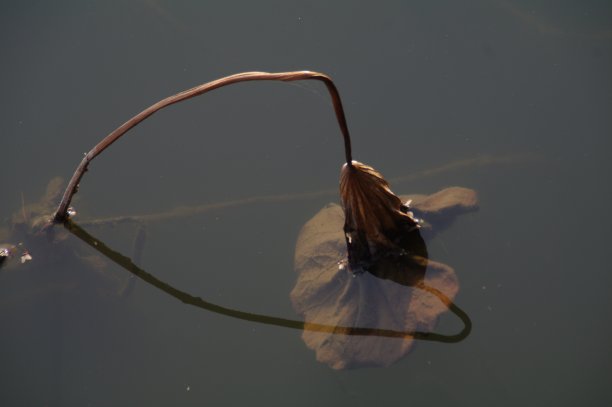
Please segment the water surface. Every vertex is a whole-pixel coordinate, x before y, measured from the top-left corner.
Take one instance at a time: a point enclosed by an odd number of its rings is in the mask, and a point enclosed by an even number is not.
[[[388,368],[335,371],[317,361],[296,330],[234,319],[192,307],[139,280],[129,298],[119,299],[97,289],[104,285],[98,274],[73,259],[40,266],[38,253],[26,269],[0,273],[0,405],[232,405],[259,400],[270,405],[481,405],[609,405],[612,399],[608,384],[612,371],[608,249],[610,242],[611,106],[612,8],[605,2],[448,1],[415,3],[319,2],[208,3],[143,0],[123,2],[11,2],[0,5],[0,63],[1,217],[4,222],[25,203],[38,200],[51,176],[69,177],[85,151],[134,114],[163,97],[217,77],[248,70],[280,71],[311,68],[333,76],[341,92],[353,137],[354,157],[381,170],[397,193],[429,193],[454,184],[479,191],[480,211],[463,216],[427,245],[431,258],[453,266],[462,285],[455,302],[471,316],[474,330],[463,342],[451,344],[420,341],[406,358]],[[197,205],[259,196],[333,191],[301,199],[250,204],[148,225],[141,268],[176,287],[218,304],[251,312],[295,319],[288,296],[294,284],[293,253],[300,227],[328,202],[337,202],[338,173],[343,160],[342,142],[325,89],[318,84],[247,83],[223,89],[163,111],[136,128],[92,163],[75,201],[79,220],[121,215],[155,213],[186,205]],[[136,226],[87,229],[111,247],[130,257]],[[440,332],[456,332],[460,324],[449,315],[438,324]],[[71,236],[79,256],[89,257],[96,252]],[[117,266],[107,265],[109,273],[128,273]]]

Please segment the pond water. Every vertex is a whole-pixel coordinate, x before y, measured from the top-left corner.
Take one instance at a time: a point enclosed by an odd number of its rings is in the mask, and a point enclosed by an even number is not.
[[[612,228],[610,176],[612,172],[612,5],[603,1],[530,2],[513,0],[416,2],[181,2],[136,0],[121,2],[3,2],[0,8],[0,141],[0,215],[4,229],[25,204],[37,201],[54,175],[68,179],[84,153],[115,127],[157,100],[197,84],[242,71],[316,70],[332,75],[342,95],[353,140],[353,157],[382,171],[398,194],[431,193],[448,186],[463,186],[478,191],[479,210],[459,216],[452,225],[427,242],[430,258],[452,266],[461,285],[454,302],[471,317],[472,331],[464,340],[453,344],[419,340],[408,355],[390,367],[334,370],[318,361],[302,340],[300,330],[238,319],[189,305],[106,260],[74,235],[67,235],[55,257],[44,243],[27,264],[0,270],[0,406],[225,405],[249,404],[323,406],[415,405],[600,406],[612,404],[611,264],[607,260]],[[297,280],[292,261],[300,228],[329,202],[337,202],[338,174],[344,158],[342,141],[325,88],[317,82],[236,84],[171,107],[141,124],[92,162],[74,202],[84,229],[113,249],[131,258],[138,225],[86,226],[86,220],[166,212],[178,207],[247,200],[186,217],[147,222],[139,267],[171,286],[223,307],[299,321],[288,296]],[[447,312],[434,331],[451,334],[463,329],[457,317]],[[251,197],[282,196],[286,197],[249,201]]]

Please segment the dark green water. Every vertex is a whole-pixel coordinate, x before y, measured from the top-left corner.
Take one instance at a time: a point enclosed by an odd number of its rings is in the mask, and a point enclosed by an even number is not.
[[[473,330],[465,340],[452,344],[418,341],[409,355],[390,367],[335,371],[317,361],[297,330],[239,320],[191,307],[139,279],[129,297],[117,299],[105,275],[127,278],[127,271],[109,263],[103,276],[85,258],[97,253],[73,236],[68,237],[69,252],[50,261],[47,253],[32,252],[33,260],[21,268],[0,272],[0,405],[6,406],[233,405],[243,404],[348,406],[395,405],[604,406],[612,404],[612,330],[610,326],[612,267],[609,262],[612,155],[612,6],[603,1],[352,2],[179,2],[146,0],[117,2],[3,2],[0,6],[0,217],[4,227],[23,204],[38,200],[52,176],[69,178],[84,152],[125,120],[161,98],[203,82],[241,71],[317,70],[332,75],[342,95],[353,139],[354,157],[381,170],[397,193],[429,193],[454,184],[478,191],[480,210],[463,216],[428,243],[430,257],[454,267],[461,285],[455,302],[472,318]],[[336,189],[343,154],[341,138],[324,87],[311,83],[251,83],[234,85],[167,109],[136,128],[93,162],[74,203],[79,213],[75,220],[160,212],[184,205],[197,205],[266,195],[295,194]],[[175,287],[225,307],[296,320],[288,295],[294,285],[293,256],[299,228],[337,194],[295,200],[251,204],[148,224],[141,268]],[[111,247],[130,257],[136,226],[85,228]],[[436,329],[451,333],[461,329],[456,318],[446,315]],[[431,174],[424,171],[459,162],[464,164]]]

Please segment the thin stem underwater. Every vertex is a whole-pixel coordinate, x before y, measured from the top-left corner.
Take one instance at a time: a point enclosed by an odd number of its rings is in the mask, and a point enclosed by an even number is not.
[[[167,210],[155,213],[123,215],[100,218],[80,219],[79,226],[97,226],[114,225],[122,223],[144,223],[177,219],[197,215],[211,211],[256,204],[297,201],[337,195],[337,189],[324,189],[313,191],[294,193],[285,193],[270,195],[261,195],[235,198],[231,200],[187,206],[180,206]],[[389,178],[390,183],[396,184],[419,180],[451,172],[456,173],[463,170],[500,164],[518,163],[536,159],[537,155],[530,153],[497,156],[483,155],[454,161],[435,167],[411,172],[411,174]]]
[[[168,97],[152,105],[127,121],[108,135],[86,154],[74,173],[52,218],[52,223],[61,223],[68,219],[68,208],[81,180],[88,168],[90,162],[131,129],[158,111],[173,104],[178,103],[221,87],[240,82],[262,80],[292,81],[303,80],[318,80],[324,83],[331,97],[334,109],[344,142],[346,164],[351,166],[352,161],[351,144],[349,132],[339,92],[331,78],[323,73],[308,71],[293,71],[291,72],[272,73],[262,72],[245,72],[225,77],[203,84]]]

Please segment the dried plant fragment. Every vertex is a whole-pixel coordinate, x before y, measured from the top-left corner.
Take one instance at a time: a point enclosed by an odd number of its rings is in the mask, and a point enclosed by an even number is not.
[[[415,219],[408,206],[409,202],[403,203],[399,197],[392,192],[388,183],[381,174],[371,167],[353,160],[350,165],[346,163],[342,168],[340,180],[340,194],[345,216],[344,231],[347,245],[349,266],[353,272],[367,271],[372,263],[383,256],[401,254],[408,248],[413,247],[412,254],[427,257],[422,240],[419,233],[419,220]]]

